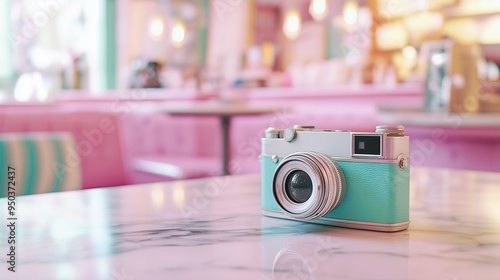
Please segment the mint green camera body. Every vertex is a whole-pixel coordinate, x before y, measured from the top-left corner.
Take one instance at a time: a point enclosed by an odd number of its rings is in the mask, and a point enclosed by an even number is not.
[[[340,205],[319,219],[308,221],[318,223],[384,231],[395,231],[407,228],[409,221],[409,167],[400,170],[397,163],[381,162],[341,161],[336,159],[336,162],[343,172],[345,177],[346,189],[345,195]],[[276,168],[282,159],[275,163],[270,156],[261,156],[262,187],[262,207],[265,215],[282,212],[273,194],[273,178]],[[270,215],[278,217],[280,215]]]

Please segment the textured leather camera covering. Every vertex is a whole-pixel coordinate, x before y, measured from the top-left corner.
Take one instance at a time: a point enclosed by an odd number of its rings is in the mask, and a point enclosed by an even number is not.
[[[345,196],[339,207],[333,210],[323,217],[327,218],[378,223],[391,224],[409,221],[409,167],[401,171],[395,163],[355,162],[348,162],[336,161],[345,174],[347,188]],[[277,165],[268,157],[262,157],[261,161],[262,173],[262,208],[266,210],[281,211],[274,198],[272,188],[272,178]]]

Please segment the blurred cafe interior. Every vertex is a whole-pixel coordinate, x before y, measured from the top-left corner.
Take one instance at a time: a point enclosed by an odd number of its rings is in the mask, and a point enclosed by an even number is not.
[[[0,132],[23,139],[34,133],[62,133],[58,141],[73,148],[61,149],[61,153],[74,158],[74,187],[83,189],[231,174],[259,173],[260,139],[268,127],[291,127],[295,125],[313,125],[318,128],[372,132],[377,124],[403,124],[411,140],[411,165],[500,172],[500,31],[500,0],[428,0],[410,1],[388,0],[347,0],[343,1],[307,0],[282,1],[274,0],[186,0],[48,1],[2,1],[0,5],[0,29],[5,38],[0,43]],[[217,112],[216,107],[221,104],[232,109],[230,113]],[[28,187],[26,191],[37,193],[36,187]]]
[[[175,279],[499,279],[500,252],[500,0],[70,0],[0,0],[0,221],[6,237],[0,241],[0,279],[158,279],[167,277]],[[379,230],[373,222],[385,215],[406,217],[391,234],[329,227],[261,216],[261,206],[279,201],[275,183],[265,185],[275,174],[264,168],[267,161],[282,165],[281,153],[264,159],[264,138],[282,138],[305,149],[347,149],[347,160],[359,165],[334,178],[348,185],[341,194],[351,199],[358,191],[395,184],[394,190],[374,192],[360,208],[351,203],[353,219],[339,225],[349,227],[359,221],[365,229]],[[369,172],[372,158],[352,156],[366,145],[350,138],[344,144],[296,136],[317,128],[326,133],[380,133],[374,165],[383,161],[390,150],[390,139],[409,135],[409,155],[393,154],[394,173]],[[308,203],[291,197],[309,190],[312,198],[332,185],[295,180],[296,170],[287,175],[283,195],[294,208]],[[393,202],[400,208],[383,212],[387,204],[376,205],[371,199]],[[18,268],[20,278],[13,278],[11,273]],[[371,216],[366,220],[356,218],[358,214]],[[370,186],[357,189],[358,183]]]

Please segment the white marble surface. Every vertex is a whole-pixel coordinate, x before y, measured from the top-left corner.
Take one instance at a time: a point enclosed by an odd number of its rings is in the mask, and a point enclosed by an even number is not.
[[[7,271],[6,198],[1,199],[0,279],[104,279],[108,280],[145,279],[450,279],[500,279],[500,174],[414,168],[411,175],[411,224],[409,230],[396,233],[385,233],[329,227],[263,217],[260,213],[260,177],[256,175],[236,176],[92,190],[18,197],[17,248],[16,273]]]

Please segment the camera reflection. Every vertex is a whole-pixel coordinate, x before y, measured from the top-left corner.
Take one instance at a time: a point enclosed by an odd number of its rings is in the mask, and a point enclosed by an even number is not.
[[[262,222],[265,232],[261,237],[262,270],[266,272],[265,278],[276,280],[335,279],[344,278],[363,279],[367,278],[386,279],[408,279],[409,232],[407,230],[395,233],[386,233],[331,227],[263,217]]]

